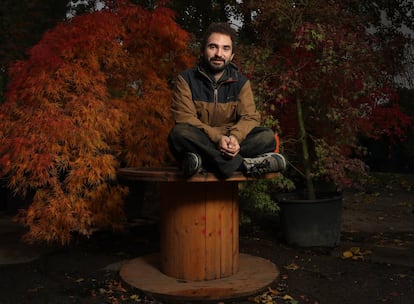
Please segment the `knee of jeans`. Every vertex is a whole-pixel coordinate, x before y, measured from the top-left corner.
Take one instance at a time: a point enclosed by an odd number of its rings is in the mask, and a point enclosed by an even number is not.
[[[198,131],[198,128],[192,125],[185,123],[181,123],[177,124],[173,127],[172,132],[182,134],[191,134]]]
[[[274,147],[274,150],[272,150],[276,153],[279,153],[280,143],[280,139],[278,134],[274,132],[270,129],[268,129],[268,131],[263,133],[264,138],[266,138],[266,142],[270,145],[271,143]]]
[[[188,124],[176,124],[171,131],[169,135],[170,139],[171,140],[177,143],[180,142],[198,142],[202,140],[204,136],[206,136],[201,130],[196,127],[193,126]]]

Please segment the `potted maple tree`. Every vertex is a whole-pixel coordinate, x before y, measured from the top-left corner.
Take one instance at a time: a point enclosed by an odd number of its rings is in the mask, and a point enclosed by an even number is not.
[[[278,203],[281,210],[281,223],[285,239],[290,243],[301,246],[336,246],[339,241],[343,189],[360,185],[367,173],[367,167],[361,159],[365,150],[359,143],[360,136],[376,138],[384,134],[397,138],[403,136],[404,130],[410,123],[410,118],[399,111],[395,90],[392,89],[381,49],[367,32],[361,20],[348,14],[337,5],[328,6],[322,11],[317,3],[304,5],[294,5],[281,1],[274,5],[269,1],[264,1],[261,11],[252,24],[260,37],[253,49],[248,48],[249,57],[244,61],[244,65],[255,81],[256,93],[266,121],[275,127],[282,140],[282,151],[289,161],[289,169],[284,175],[295,182],[296,192],[278,196]],[[321,18],[321,14],[326,14],[326,18]],[[330,16],[336,16],[334,21]],[[322,182],[323,188],[318,187]]]
[[[190,35],[176,24],[172,10],[160,6],[153,10],[146,10],[127,1],[114,2],[117,6],[76,17],[61,23],[45,34],[38,44],[29,50],[28,60],[16,62],[10,69],[10,79],[5,102],[0,105],[0,177],[6,177],[10,190],[24,195],[30,191],[35,191],[31,205],[19,213],[18,217],[28,228],[25,240],[68,243],[75,233],[88,236],[96,228],[121,228],[125,220],[124,201],[127,190],[125,186],[117,182],[116,171],[122,164],[130,166],[149,166],[163,163],[168,156],[167,135],[173,123],[170,115],[169,106],[172,96],[170,81],[180,71],[194,63],[188,47]]]

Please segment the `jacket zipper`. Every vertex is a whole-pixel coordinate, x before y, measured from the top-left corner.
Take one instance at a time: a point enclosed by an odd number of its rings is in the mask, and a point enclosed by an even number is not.
[[[211,121],[211,124],[214,125],[216,118],[216,114],[218,106],[218,91],[221,84],[235,81],[229,79],[222,82],[221,83],[213,82],[207,74],[200,70],[198,71],[208,79],[209,79],[211,84],[213,88],[213,113]]]
[[[214,100],[214,107],[212,119],[212,125],[215,125],[216,114],[218,106],[218,94],[219,84],[215,83],[214,85],[213,83],[214,96],[213,102]]]

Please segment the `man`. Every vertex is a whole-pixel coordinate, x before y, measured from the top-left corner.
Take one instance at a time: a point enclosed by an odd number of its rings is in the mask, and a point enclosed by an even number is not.
[[[171,109],[176,123],[169,135],[168,142],[172,153],[180,163],[184,174],[187,178],[203,170],[214,172],[220,178],[228,178],[234,171],[241,171],[247,175],[256,176],[285,169],[286,165],[284,157],[278,153],[274,153],[276,142],[272,129],[259,126],[260,116],[256,109],[249,80],[237,70],[236,66],[231,62],[234,56],[237,34],[235,30],[227,23],[213,23],[208,27],[201,44],[201,59],[198,65],[181,73],[178,77],[173,101]]]

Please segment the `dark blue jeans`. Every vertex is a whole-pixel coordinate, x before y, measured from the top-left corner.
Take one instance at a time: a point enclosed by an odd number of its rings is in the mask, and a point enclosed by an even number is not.
[[[276,147],[276,141],[272,130],[265,127],[257,127],[252,130],[240,144],[240,152],[234,158],[230,158],[224,155],[219,151],[217,143],[212,142],[206,134],[201,130],[189,124],[176,124],[171,131],[168,137],[168,142],[170,150],[179,163],[186,152],[193,152],[199,154],[202,159],[203,167],[208,171],[215,173],[218,177],[225,178],[231,176],[233,172],[239,170],[243,162],[243,157],[254,157],[264,153],[273,152]]]

